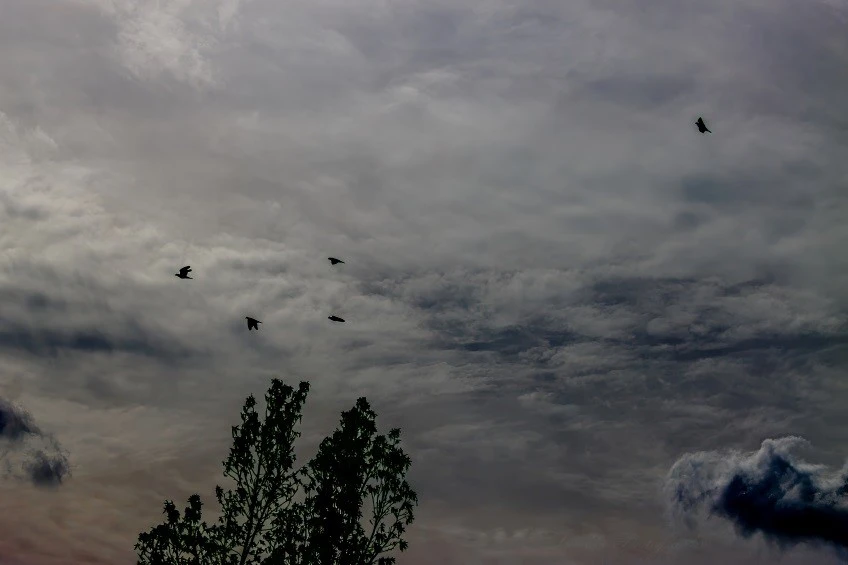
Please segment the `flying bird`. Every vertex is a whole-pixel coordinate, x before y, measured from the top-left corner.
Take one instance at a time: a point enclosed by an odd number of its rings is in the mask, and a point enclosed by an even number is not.
[[[332,315],[327,318],[332,321],[344,323],[345,321],[345,320],[341,318],[334,315]]]
[[[697,126],[700,133],[704,133],[706,132],[713,133],[706,126],[702,118],[703,117],[699,117],[697,121],[695,123]]]
[[[247,321],[247,325],[249,331],[255,328],[258,332],[258,324],[262,323],[262,322],[253,318],[249,317],[245,317]]]
[[[182,279],[192,279],[192,277],[188,276],[188,273],[192,271],[191,267],[189,266],[184,266],[178,271],[180,272],[174,275]]]
[[[345,262],[341,260],[333,257],[329,257],[328,260],[330,261],[331,265],[335,265],[339,263],[343,263]]]

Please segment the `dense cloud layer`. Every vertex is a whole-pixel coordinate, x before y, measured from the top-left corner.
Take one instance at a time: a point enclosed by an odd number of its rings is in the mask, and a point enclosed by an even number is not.
[[[0,397],[17,399],[74,454],[74,478],[48,494],[13,482],[0,495],[16,522],[0,516],[0,557],[42,563],[131,564],[134,536],[159,517],[161,499],[212,491],[241,402],[248,393],[260,396],[272,376],[313,383],[304,421],[307,453],[357,396],[368,395],[385,426],[402,426],[422,504],[406,564],[437,563],[430,550],[440,548],[444,563],[748,563],[763,547],[720,532],[711,538],[675,537],[665,530],[657,487],[682,452],[756,446],[764,437],[807,436],[826,462],[848,446],[843,378],[848,356],[848,169],[845,106],[847,47],[845,2],[769,0],[523,1],[422,0],[331,2],[280,0],[5,0],[0,24]],[[49,444],[34,445],[28,477],[63,477],[67,464]],[[828,562],[831,553],[794,548],[785,560]],[[701,114],[715,133],[701,136],[693,122]],[[247,315],[261,319],[260,331],[246,332]],[[194,281],[172,276],[188,263]],[[346,262],[331,268],[328,255]]]

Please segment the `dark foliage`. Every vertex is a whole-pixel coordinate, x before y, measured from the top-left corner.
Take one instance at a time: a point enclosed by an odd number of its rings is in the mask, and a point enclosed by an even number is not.
[[[310,386],[302,381],[297,390],[274,378],[266,396],[265,418],[260,419],[253,396],[248,396],[241,413],[241,425],[233,427],[233,444],[224,465],[224,475],[236,484],[228,490],[216,486],[216,497],[222,512],[216,524],[209,525],[202,521],[200,496],[191,496],[182,516],[171,500],[165,502],[166,521],[139,535],[136,551],[139,565],[389,565],[396,561],[385,554],[395,549],[402,551],[408,546],[402,535],[413,520],[417,496],[405,479],[411,462],[400,446],[400,429],[393,429],[386,435],[377,434],[376,415],[364,397],[359,399],[351,410],[344,412],[337,430],[322,442],[314,459],[296,471],[293,443],[300,434],[296,430]]]

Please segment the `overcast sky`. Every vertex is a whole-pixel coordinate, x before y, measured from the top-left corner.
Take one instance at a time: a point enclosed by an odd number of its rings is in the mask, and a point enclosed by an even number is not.
[[[835,563],[848,541],[827,534],[846,521],[840,472],[848,453],[848,252],[848,1],[826,0],[0,0],[0,565],[130,565],[137,534],[160,520],[163,500],[198,492],[210,503],[244,397],[263,394],[272,377],[311,382],[301,441],[305,457],[360,395],[373,403],[381,430],[400,425],[421,504],[400,565],[663,565]],[[829,509],[810,530],[791,509]],[[764,500],[784,500],[779,525]],[[182,265],[192,265],[194,281],[172,276]],[[700,135],[693,122],[702,115],[714,134]],[[261,319],[260,331],[247,333],[245,315]],[[331,268],[328,255],[347,261]]]

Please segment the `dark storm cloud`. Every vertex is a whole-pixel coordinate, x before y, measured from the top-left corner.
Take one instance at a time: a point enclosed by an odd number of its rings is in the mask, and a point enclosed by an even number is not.
[[[695,515],[702,510],[733,523],[740,535],[749,538],[759,533],[784,548],[803,543],[823,544],[833,547],[848,561],[848,472],[844,469],[836,473],[828,471],[824,466],[807,464],[790,454],[790,448],[801,442],[797,437],[764,441],[758,451],[746,454],[695,453],[683,456],[669,471],[666,487],[675,509],[687,516]]]
[[[17,442],[28,435],[40,435],[41,432],[34,423],[30,414],[20,407],[14,405],[0,397],[0,438],[11,441]]]
[[[59,452],[48,454],[41,450],[37,450],[32,454],[30,459],[24,463],[24,468],[31,482],[37,486],[44,487],[52,487],[61,484],[65,478],[70,474],[69,462],[65,454]]]
[[[157,336],[136,331],[134,335],[123,337],[111,335],[95,330],[80,330],[65,332],[59,332],[44,328],[35,330],[19,325],[15,326],[5,323],[0,331],[0,348],[11,350],[22,350],[32,355],[55,357],[66,350],[95,353],[107,353],[122,352],[150,357],[163,360],[183,358],[188,354],[187,350],[175,348],[174,345],[165,343]]]
[[[69,461],[59,442],[51,435],[41,430],[34,422],[31,414],[22,407],[11,403],[0,397],[0,464],[3,468],[2,473],[3,477],[28,480],[37,486],[56,486],[70,473]]]
[[[196,350],[183,341],[164,335],[161,329],[152,329],[150,325],[112,307],[106,297],[108,293],[94,278],[77,273],[61,273],[39,265],[23,264],[6,271],[16,275],[18,285],[0,284],[0,299],[10,306],[0,319],[0,348],[13,353],[17,351],[40,357],[55,357],[65,352],[98,353],[125,353],[170,362],[184,360],[197,354]],[[54,290],[47,290],[51,284],[55,285]]]

